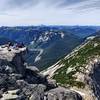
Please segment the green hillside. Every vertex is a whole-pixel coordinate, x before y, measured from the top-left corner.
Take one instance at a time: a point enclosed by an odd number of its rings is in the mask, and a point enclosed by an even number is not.
[[[84,83],[80,81],[76,81],[76,77],[73,75],[77,72],[82,72],[82,69],[85,69],[86,65],[87,63],[88,65],[89,60],[90,60],[95,57],[95,56],[100,55],[100,37],[95,37],[95,38],[91,40],[91,39],[87,41],[84,45],[74,52],[74,54],[68,58],[65,58],[61,60],[60,64],[64,64],[63,67],[62,67],[56,71],[54,76],[53,77],[57,82],[58,83],[64,86],[69,86],[67,85],[71,86],[84,87],[85,85]]]

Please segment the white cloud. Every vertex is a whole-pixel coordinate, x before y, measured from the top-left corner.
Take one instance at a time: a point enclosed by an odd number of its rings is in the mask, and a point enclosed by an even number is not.
[[[99,25],[99,19],[100,21],[99,15],[100,17],[100,12],[99,5],[97,8],[98,3],[100,3],[99,0],[84,0],[84,2],[79,2],[83,0],[77,0],[77,2],[74,2],[74,0],[70,0],[70,2],[67,1],[69,0],[62,0],[63,1],[63,2],[61,2],[61,0],[43,0],[37,0],[37,3],[35,0],[31,0],[28,2],[29,0],[23,0],[23,2],[20,0],[12,0],[13,2],[11,3],[11,0],[2,0],[0,2],[0,24],[1,26],[8,25],[26,25],[49,24],[58,24],[73,25],[83,25],[88,24]],[[62,8],[62,3],[65,2],[66,3]],[[11,4],[9,4],[10,1]],[[13,4],[12,6],[10,5]],[[23,3],[24,1],[24,5]],[[19,4],[20,2],[20,6]]]

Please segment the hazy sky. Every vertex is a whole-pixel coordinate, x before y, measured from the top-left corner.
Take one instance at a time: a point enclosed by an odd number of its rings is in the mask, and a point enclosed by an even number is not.
[[[22,25],[37,25],[41,24],[50,25],[100,25],[100,0],[0,0],[0,26],[6,26],[11,25],[9,26]]]

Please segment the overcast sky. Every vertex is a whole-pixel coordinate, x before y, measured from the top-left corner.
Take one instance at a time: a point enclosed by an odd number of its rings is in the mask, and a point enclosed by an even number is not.
[[[42,24],[47,25],[100,25],[100,0],[0,0],[0,26],[11,26],[28,25],[38,25]]]

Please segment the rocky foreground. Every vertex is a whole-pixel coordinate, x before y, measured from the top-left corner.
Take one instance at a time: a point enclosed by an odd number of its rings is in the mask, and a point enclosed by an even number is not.
[[[42,75],[36,67],[32,66],[27,66],[29,65],[25,63],[25,59],[24,58],[25,54],[27,54],[27,48],[25,47],[23,48],[13,49],[11,46],[9,51],[8,48],[4,46],[1,46],[0,49],[0,100],[82,100],[82,99],[81,95],[76,92],[72,91],[73,90],[66,89],[62,87],[58,87],[55,81],[50,79],[47,79],[47,76]]]

